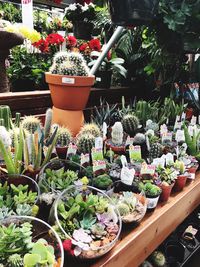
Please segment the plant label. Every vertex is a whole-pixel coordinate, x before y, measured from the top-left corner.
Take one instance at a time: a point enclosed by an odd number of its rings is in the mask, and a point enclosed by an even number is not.
[[[168,128],[167,128],[166,124],[164,124],[160,126],[160,134],[161,136],[166,133],[168,132]]]
[[[123,155],[122,155],[120,159],[121,159],[122,166],[124,167],[128,165],[126,157]]]
[[[65,84],[75,84],[75,78],[62,77],[62,83]]]
[[[167,153],[165,156],[166,161],[166,165],[170,165],[174,164],[174,155],[170,153]]]
[[[99,150],[97,149],[103,149],[103,138],[102,137],[98,137],[96,138],[95,139],[95,149]]]
[[[197,117],[196,116],[192,116],[192,118],[190,124],[194,126],[195,124],[196,126],[197,121]]]
[[[183,122],[175,122],[174,129],[174,131],[178,129],[181,129],[182,123]]]
[[[191,125],[188,126],[188,131],[190,136],[193,136],[194,127]]]
[[[148,135],[145,136],[146,140],[147,150],[150,151],[150,143]]]
[[[93,163],[93,171],[94,173],[100,170],[105,170],[106,168],[106,162],[103,160],[94,160]]]
[[[67,157],[73,155],[75,155],[77,151],[77,146],[74,144],[70,143],[68,147],[67,153]]]
[[[179,122],[181,118],[180,117],[178,114],[176,117],[176,121],[174,122]]]
[[[126,167],[123,167],[121,171],[121,181],[124,183],[128,185],[132,185],[135,173],[135,170],[134,169],[130,170]]]
[[[172,141],[172,132],[165,132],[167,133],[163,133],[162,136],[161,140],[162,144],[171,143]]]
[[[87,163],[90,163],[90,158],[89,154],[83,154],[82,152],[80,162],[81,166],[82,166]]]
[[[137,146],[130,145],[129,148],[129,155],[131,163],[133,163],[136,159],[136,161],[141,159],[142,158],[141,153],[141,147],[139,145]]]
[[[134,144],[133,143],[133,139],[135,138],[131,138],[129,135],[126,140],[125,146],[126,144],[126,146]]]
[[[155,173],[155,166],[153,165],[149,165],[145,163],[142,163],[141,171],[141,175],[148,174],[153,176]]]
[[[178,143],[183,142],[185,142],[185,137],[184,130],[177,130],[175,137],[175,139]]]
[[[156,167],[160,166],[163,167],[165,166],[165,158],[157,158],[153,160],[152,165],[154,165]]]
[[[181,121],[185,121],[186,117],[186,113],[184,112],[183,112],[181,117]]]
[[[93,163],[95,161],[105,160],[104,159],[103,154],[103,150],[99,148],[100,149],[92,148],[92,154],[91,152],[92,158]]]
[[[108,127],[106,123],[107,122],[103,122],[102,130],[103,134],[103,138],[105,141],[107,134],[107,129]]]

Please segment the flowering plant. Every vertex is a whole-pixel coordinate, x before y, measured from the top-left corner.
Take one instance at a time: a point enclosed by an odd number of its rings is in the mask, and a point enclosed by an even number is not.
[[[33,46],[37,48],[43,53],[52,52],[54,53],[58,51],[59,49],[59,45],[61,45],[64,41],[65,39],[60,35],[56,33],[51,33],[53,34],[49,34],[45,39],[43,38],[42,38],[38,41],[34,43],[33,42]]]
[[[84,3],[84,5],[82,5],[78,3],[79,4],[70,4],[65,10],[65,17],[69,20],[73,22],[78,21],[85,21],[87,22],[93,20],[95,17],[95,5],[91,3],[87,4],[88,3]]]
[[[62,19],[58,17],[54,17],[50,22],[49,26],[51,30],[57,32],[55,31],[64,30],[71,31],[73,27],[72,23],[65,19]]]

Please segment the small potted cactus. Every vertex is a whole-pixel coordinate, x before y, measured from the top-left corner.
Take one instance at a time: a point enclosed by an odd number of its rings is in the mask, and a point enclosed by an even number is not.
[[[148,202],[147,205],[147,209],[152,211],[156,208],[161,192],[162,194],[162,189],[154,184],[153,184],[149,182],[145,183],[145,184],[141,182],[140,184],[139,182],[139,189],[145,193]]]
[[[129,114],[125,115],[122,119],[122,124],[125,134],[126,132],[129,136],[134,137],[139,127],[139,122],[138,118],[134,115],[132,114]]]
[[[89,75],[89,69],[82,55],[77,52],[59,52],[54,56],[53,63],[50,69],[46,74],[46,81],[49,85],[49,87],[54,107],[64,110],[68,110],[79,111],[84,109],[86,105],[90,92],[90,88],[94,83],[95,77]]]
[[[65,127],[60,127],[58,130],[58,132],[56,144],[56,150],[58,157],[62,159],[66,159],[67,152],[68,146],[72,138],[70,131]]]
[[[109,150],[110,149],[116,153],[124,153],[125,151],[125,143],[123,139],[124,136],[123,131],[123,127],[121,122],[115,122],[115,123],[112,127],[111,135],[111,139],[106,140],[106,146]]]
[[[81,134],[81,133],[77,136],[76,140],[76,144],[79,152],[84,154],[91,153],[91,149],[95,146],[95,136],[90,133],[85,133]]]
[[[188,173],[186,171],[185,165],[183,161],[179,161],[177,159],[174,165],[175,168],[179,173],[176,180],[174,187],[174,191],[178,192],[183,190],[184,187],[186,183],[188,177]]]

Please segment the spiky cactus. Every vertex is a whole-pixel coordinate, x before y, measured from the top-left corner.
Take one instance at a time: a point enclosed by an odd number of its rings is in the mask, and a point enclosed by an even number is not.
[[[88,134],[88,133],[91,134],[96,137],[99,137],[101,134],[100,128],[96,125],[98,124],[92,123],[88,123],[86,124],[82,127],[82,128],[80,132],[81,135]]]
[[[58,130],[57,141],[56,145],[62,147],[68,146],[72,138],[71,134],[68,128],[62,127],[61,126]]]
[[[53,61],[53,65],[51,66],[50,71],[53,74],[65,75],[74,76],[88,76],[89,74],[89,69],[86,62],[81,54],[76,52],[58,52],[54,57]]]
[[[12,117],[10,107],[6,105],[0,105],[0,119],[3,119],[4,121],[3,127],[4,125],[7,130],[13,129],[12,128]]]
[[[45,118],[44,131],[44,137],[45,139],[48,138],[48,137],[50,133],[52,121],[53,113],[52,109],[48,108],[50,109],[47,109]]]
[[[95,146],[95,137],[91,134],[83,134],[85,135],[80,135],[77,137],[77,141],[76,142],[79,152],[86,154],[87,153],[91,153],[91,149]]]
[[[158,251],[154,251],[151,256],[152,263],[158,267],[160,267],[165,266],[166,262],[165,256],[162,252]]]
[[[8,261],[8,266],[11,267],[22,267],[23,265],[23,257],[22,259],[21,255],[17,254],[11,254],[13,255],[9,256],[8,260],[7,263]]]
[[[22,121],[21,126],[22,124],[22,128],[26,129],[28,132],[33,133],[35,132],[40,125],[40,120],[34,116],[25,116],[23,120]]]
[[[152,159],[159,158],[161,156],[162,152],[162,145],[160,143],[156,142],[154,144],[153,142],[150,146],[149,157],[151,162],[154,160]]]
[[[135,134],[137,129],[138,129],[139,124],[139,120],[138,119],[135,115],[131,114],[128,114],[123,117],[122,122],[123,128],[126,133],[131,136],[135,136],[133,135]]]
[[[121,123],[122,122],[115,122],[114,127],[113,125],[111,135],[113,144],[120,145],[123,143],[123,127]]]

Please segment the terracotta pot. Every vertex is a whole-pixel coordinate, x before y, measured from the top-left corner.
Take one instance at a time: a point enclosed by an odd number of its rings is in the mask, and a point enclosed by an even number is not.
[[[174,185],[174,183],[170,185],[166,185],[162,184],[158,186],[162,189],[162,192],[160,196],[160,201],[164,202],[168,201],[170,195],[173,187]]]
[[[187,170],[189,174],[189,177],[188,178],[192,180],[196,179],[195,178],[195,175],[199,165],[196,165],[191,167]]]
[[[67,146],[63,147],[56,146],[56,150],[57,154],[60,159],[66,159],[67,152],[68,148]]]
[[[173,187],[174,191],[178,192],[181,191],[182,191],[186,183],[188,175],[184,174],[185,175],[181,175],[177,176],[177,178],[175,182],[174,189]]]
[[[124,154],[126,151],[126,147],[123,145],[119,146],[115,146],[113,145],[109,142],[110,140],[111,139],[107,139],[105,142],[107,150],[108,149],[110,149],[114,152],[118,154]]]
[[[76,111],[84,109],[87,103],[90,92],[91,87],[94,83],[95,79],[95,76],[69,76],[53,74],[49,73],[45,73],[46,81],[49,85],[49,87],[53,104],[55,107],[64,110],[72,110]]]

